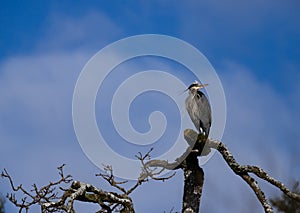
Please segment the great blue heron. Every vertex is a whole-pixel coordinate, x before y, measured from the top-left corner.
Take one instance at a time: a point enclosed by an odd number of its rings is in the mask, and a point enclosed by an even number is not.
[[[209,84],[199,84],[196,80],[194,83],[189,86],[187,90],[189,90],[189,96],[187,97],[185,102],[187,111],[188,111],[190,117],[196,128],[199,132],[199,134],[204,135],[205,135],[207,138],[209,133],[212,120],[211,117],[211,108],[207,98],[206,97],[199,89],[201,89],[208,85]]]

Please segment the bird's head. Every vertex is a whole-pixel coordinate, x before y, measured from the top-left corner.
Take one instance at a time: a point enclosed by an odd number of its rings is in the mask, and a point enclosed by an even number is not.
[[[192,83],[186,90],[190,90],[188,91],[193,94],[198,91],[198,90],[203,88],[209,85],[207,84],[201,84],[196,81]]]

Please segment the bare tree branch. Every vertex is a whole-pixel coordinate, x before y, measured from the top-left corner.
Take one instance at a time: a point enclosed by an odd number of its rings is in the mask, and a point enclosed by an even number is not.
[[[183,213],[195,213],[199,211],[201,197],[204,180],[204,173],[198,162],[198,157],[209,155],[212,148],[218,151],[231,169],[246,182],[255,193],[265,212],[272,213],[273,209],[257,182],[250,174],[254,174],[257,177],[264,180],[278,188],[287,196],[292,199],[299,202],[300,198],[299,194],[288,189],[284,184],[272,177],[265,171],[257,166],[245,165],[239,165],[225,144],[220,141],[214,140],[198,134],[189,128],[184,133],[184,137],[189,146],[184,153],[171,163],[163,160],[151,159],[152,148],[145,154],[139,153],[135,156],[141,163],[142,166],[140,176],[132,186],[127,189],[124,184],[128,183],[128,181],[118,181],[113,172],[113,168],[108,165],[103,166],[105,173],[95,174],[102,178],[110,184],[114,188],[121,192],[119,193],[105,191],[89,184],[78,181],[73,181],[71,175],[65,175],[63,171],[64,165],[58,167],[59,175],[59,179],[40,188],[34,183],[31,189],[27,190],[21,185],[16,186],[6,169],[3,170],[1,176],[7,179],[13,191],[22,195],[20,199],[16,199],[16,194],[12,193],[7,195],[7,198],[18,208],[21,213],[24,209],[26,213],[32,205],[40,205],[43,213],[54,212],[60,212],[75,213],[74,202],[77,201],[95,203],[99,205],[100,209],[97,213],[109,213],[113,212],[130,213],[135,213],[132,199],[128,196],[141,185],[151,179],[153,180],[164,181],[173,177],[176,173],[167,174],[166,170],[175,171],[173,170],[182,169],[184,173],[184,190],[182,210]],[[72,184],[66,189],[61,186],[71,183]]]
[[[52,200],[57,199],[59,198],[57,192],[55,192],[57,186],[64,183],[69,183],[73,180],[72,179],[70,175],[65,176],[63,172],[63,168],[64,165],[58,167],[60,178],[60,179],[54,182],[51,182],[45,186],[38,189],[38,188],[35,183],[32,185],[32,189],[29,191],[23,188],[22,184],[18,186],[15,186],[11,177],[5,168],[1,173],[1,177],[3,178],[7,178],[14,192],[22,192],[24,195],[20,202],[17,200],[15,194],[11,193],[12,194],[7,194],[7,198],[16,206],[19,208],[19,212],[21,212],[24,208],[27,213],[28,211],[30,206],[37,204],[41,205],[44,203],[49,202]]]
[[[63,170],[64,165],[58,167],[60,179],[54,182],[52,182],[40,188],[35,184],[32,185],[32,189],[28,191],[21,185],[15,186],[11,176],[9,174],[5,168],[1,175],[3,178],[7,178],[13,191],[17,193],[19,192],[24,196],[19,200],[17,199],[15,194],[11,194],[7,195],[8,199],[17,207],[19,208],[19,212],[25,211],[28,212],[29,208],[35,204],[40,205],[43,213],[54,212],[60,212],[75,213],[74,204],[75,201],[87,202],[99,204],[101,209],[97,213],[109,213],[113,212],[134,213],[133,203],[129,195],[131,193],[139,186],[150,179],[164,181],[173,177],[176,173],[163,177],[158,176],[166,169],[161,167],[157,168],[145,166],[145,160],[150,160],[151,158],[150,154],[153,149],[144,155],[143,156],[140,152],[136,157],[141,161],[142,169],[140,176],[134,185],[128,189],[122,186],[129,181],[117,181],[113,173],[113,167],[106,165],[104,168],[105,173],[95,174],[104,179],[113,187],[121,191],[121,194],[114,192],[108,192],[100,189],[92,185],[78,181],[73,181],[70,175],[65,176]],[[70,187],[66,189],[62,188],[60,184],[67,184],[72,182]],[[59,195],[57,188],[60,185],[59,190],[64,193]]]
[[[263,192],[259,187],[256,181],[251,177],[250,177],[248,173],[252,173],[256,175],[258,177],[262,179],[267,181],[273,185],[278,188],[289,197],[298,201],[300,201],[300,195],[292,192],[282,183],[269,175],[262,169],[256,166],[252,166],[248,165],[242,166],[238,164],[231,153],[226,146],[226,145],[219,141],[218,141],[210,139],[208,141],[208,146],[211,147],[217,147],[217,149],[223,157],[229,166],[235,173],[243,178],[253,190],[255,193],[258,199],[261,203],[266,213],[267,212],[273,212],[273,208],[272,207],[267,200]]]
[[[262,169],[256,166],[251,166],[247,165],[245,166],[241,166],[241,169],[254,174],[260,178],[263,179],[267,181],[273,185],[278,188],[285,194],[292,199],[296,200],[296,201],[300,202],[300,194],[295,193],[289,190],[284,184],[279,181],[275,179],[269,175]]]
[[[148,163],[154,162],[157,160],[151,160],[150,162],[151,157],[150,154],[153,149],[149,149],[151,150],[143,156],[140,152],[136,157],[141,161],[142,167],[142,171],[140,175],[139,180],[146,180],[149,178],[153,179],[154,180],[164,181],[169,179],[173,177],[176,173],[175,172],[168,176],[162,177],[160,177],[158,176],[162,174],[162,172],[166,170],[166,168],[159,166],[155,166],[155,164],[154,164],[151,166],[148,165],[150,164],[145,163],[145,159],[149,159]],[[167,163],[165,164],[169,164],[165,161],[162,161]]]
[[[264,193],[259,186],[257,182],[254,178],[249,175],[249,173],[255,174],[256,176],[268,182],[281,190],[285,194],[289,197],[297,201],[300,201],[300,195],[289,190],[284,184],[270,176],[269,174],[262,169],[256,166],[244,165],[239,165],[225,144],[220,141],[215,140],[208,138],[207,139],[200,136],[195,131],[191,129],[187,129],[184,133],[185,138],[189,145],[185,153],[176,160],[176,162],[170,163],[166,161],[160,160],[152,160],[148,161],[145,165],[149,167],[161,167],[165,169],[172,170],[181,168],[186,172],[187,166],[195,165],[195,161],[191,161],[187,163],[187,159],[191,159],[191,156],[204,156],[210,153],[211,149],[215,149],[221,154],[223,158],[232,170],[244,180],[251,188],[260,202],[266,213],[274,212],[272,207],[266,198]],[[204,174],[198,172],[198,177],[200,180],[204,180]],[[187,212],[197,212],[193,208],[189,208]],[[197,173],[196,166],[195,166],[193,172],[194,174]],[[201,184],[197,187],[201,186],[201,190],[203,188]],[[184,207],[183,210],[184,213]]]
[[[274,207],[279,211],[277,212],[284,212],[289,213],[287,212],[296,213],[300,213],[300,202],[296,202],[298,201],[292,199],[285,194],[283,192],[280,197],[275,197],[270,199],[270,201]],[[293,183],[292,190],[294,193],[300,193],[299,185],[299,181],[295,181],[294,179]]]
[[[184,172],[184,190],[182,208],[182,212],[185,213],[195,213],[199,212],[200,206],[200,199],[201,199],[204,180],[204,174],[203,170],[199,165],[196,153],[192,153],[186,158],[185,162],[185,166],[182,168]]]
[[[238,164],[231,153],[226,146],[226,145],[219,141],[208,139],[208,144],[206,145],[210,146],[217,147],[217,149],[223,157],[224,159],[232,170],[238,175],[249,185],[256,195],[258,199],[262,205],[265,211],[269,213],[273,212],[273,209],[266,198],[263,191],[260,188],[257,182],[249,175],[247,170],[243,169],[243,167]]]
[[[172,170],[182,169],[184,173],[184,189],[183,200],[182,213],[194,213],[199,212],[200,204],[200,200],[202,195],[202,191],[204,180],[204,173],[202,168],[200,168],[197,157],[207,155],[211,152],[210,148],[205,146],[205,142],[207,138],[200,135],[193,131],[185,130],[184,136],[189,145],[190,145],[182,155],[175,160],[175,162],[170,163],[166,161],[162,160],[150,160],[144,164],[146,168],[156,167],[162,167],[163,169]]]
[[[113,173],[113,169],[112,166],[106,165],[104,165],[104,170],[105,170],[107,174],[103,174],[103,173],[96,174],[96,176],[100,176],[101,177],[105,180],[112,186],[116,188],[122,192],[126,194],[127,190],[126,192],[125,188],[121,187],[120,185],[124,184],[128,182],[127,180],[125,181],[117,181],[116,182],[115,177]]]
[[[15,194],[8,194],[7,197],[15,206],[19,208],[19,212],[22,212],[22,210],[28,211],[31,206],[36,204],[40,205],[43,213],[52,212],[60,212],[75,213],[74,204],[73,206],[75,200],[85,202],[98,203],[102,209],[98,212],[110,212],[114,211],[109,207],[116,204],[119,208],[120,212],[134,213],[133,203],[130,197],[126,193],[120,194],[113,192],[108,192],[97,188],[92,185],[77,181],[73,181],[71,185],[68,189],[64,189],[61,187],[58,188],[65,193],[59,196],[56,190],[58,186],[64,183],[66,184],[70,183],[72,179],[70,175],[65,176],[63,172],[63,166],[58,167],[60,178],[57,182],[51,182],[47,185],[40,188],[40,190],[34,183],[30,191],[24,189],[22,185],[15,186],[11,177],[5,168],[1,175],[1,176],[8,179],[12,188],[16,192],[20,192],[25,196],[19,201],[17,200]],[[110,179],[105,176],[102,176],[108,180]],[[121,183],[114,183],[115,185]]]
[[[242,166],[238,164],[231,153],[226,146],[226,145],[219,141],[218,141],[210,139],[208,141],[208,146],[211,146],[216,147],[217,145],[217,150],[220,152],[224,159],[230,167],[235,173],[243,178],[250,186],[254,191],[258,198],[262,204],[266,212],[270,212],[271,206],[266,199],[262,191],[261,190],[260,191],[256,182],[253,178],[249,177],[248,173],[252,173],[256,175],[258,177],[268,182],[278,188],[285,194],[289,197],[298,201],[300,201],[300,195],[293,192],[287,188],[284,184],[272,177],[266,172],[262,169],[257,166],[244,165]],[[255,182],[256,184],[253,183]]]

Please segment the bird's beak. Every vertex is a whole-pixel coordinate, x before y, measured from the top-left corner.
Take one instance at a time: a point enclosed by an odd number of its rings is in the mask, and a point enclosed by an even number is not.
[[[210,84],[198,84],[197,89],[201,89],[209,85]],[[182,92],[182,94],[189,90],[189,88],[186,89]]]
[[[200,89],[201,89],[209,85],[210,84],[202,84],[198,86],[199,88]]]

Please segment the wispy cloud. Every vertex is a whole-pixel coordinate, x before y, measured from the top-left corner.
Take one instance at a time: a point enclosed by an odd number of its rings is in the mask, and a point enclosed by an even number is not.
[[[12,56],[1,61],[0,68],[0,138],[1,144],[0,165],[1,169],[6,168],[11,172],[16,182],[29,187],[34,182],[44,184],[56,177],[55,167],[63,163],[68,163],[67,169],[77,178],[88,181],[89,171],[92,175],[98,171],[86,158],[77,142],[72,125],[72,100],[73,90],[78,76],[84,65],[92,55],[93,48],[88,50],[87,45],[94,45],[96,50],[100,49],[108,40],[118,36],[119,30],[104,14],[93,12],[76,19],[62,15],[53,17],[49,21],[49,25],[44,28],[45,35],[37,40],[35,51],[24,55]],[[8,184],[1,182],[1,190],[8,191]]]
[[[100,183],[93,175],[99,170],[85,157],[78,144],[72,128],[71,105],[72,95],[76,80],[82,68],[92,54],[105,45],[121,37],[124,33],[124,29],[107,15],[97,11],[92,11],[76,18],[61,14],[53,14],[43,30],[44,35],[35,42],[36,51],[27,55],[12,56],[1,61],[0,68],[0,139],[1,143],[0,168],[6,167],[12,174],[17,182],[29,186],[34,182],[44,183],[56,176],[55,167],[62,163],[67,163],[67,170],[73,174],[75,178],[96,184]],[[300,90],[295,80],[293,91],[287,94],[278,93],[278,87],[263,79],[259,79],[251,67],[234,59],[229,54],[223,54],[218,65],[218,70],[225,89],[228,107],[227,126],[225,131],[224,140],[240,163],[258,164],[280,180],[288,181],[290,177],[299,177],[299,129],[297,121],[299,121],[299,100]],[[243,43],[249,31],[256,33],[274,19],[267,14],[280,12],[281,5],[274,3],[263,5],[257,1],[250,6],[236,1],[238,8],[219,2],[215,7],[212,2],[202,6],[192,2],[175,11],[182,18],[177,29],[188,42],[202,44],[213,50],[221,49],[225,53],[234,42],[239,42],[233,46],[243,55]],[[227,165],[216,155],[205,166],[205,183],[201,211],[225,212],[245,212],[244,203],[258,211],[262,210],[249,188],[227,169]],[[181,206],[182,178],[180,171],[177,177],[166,183],[150,183],[140,188],[133,196],[138,212],[148,210],[153,213],[153,202],[158,211],[167,211],[174,207],[179,210]],[[291,62],[290,69],[295,70],[292,78],[299,79],[296,65]],[[277,15],[277,19],[284,15],[285,20],[298,14]],[[8,190],[7,183],[1,182],[1,190]],[[203,13],[206,18],[200,18],[199,13]],[[290,82],[290,77],[286,77],[286,82]],[[290,24],[288,29],[295,30]],[[106,186],[100,181],[101,188]],[[232,39],[231,34],[239,40]],[[143,197],[147,192],[147,200]],[[292,7],[286,4],[282,7]]]
[[[122,26],[117,24],[108,16],[104,12],[92,10],[81,15],[76,17],[65,14],[53,12],[49,17],[43,29],[43,36],[37,41],[37,45],[36,49],[39,51],[65,51],[69,50],[72,51],[80,49],[82,51],[97,51],[105,45],[118,39],[119,39],[123,31]]]
[[[290,179],[298,177],[300,169],[298,165],[299,158],[297,153],[291,150],[295,149],[299,150],[300,146],[299,142],[299,133],[294,138],[288,137],[295,131],[300,132],[297,126],[298,119],[292,115],[296,113],[291,106],[287,104],[288,98],[283,96],[279,93],[272,86],[256,78],[250,69],[244,66],[234,62],[229,62],[223,65],[223,71],[221,77],[224,86],[228,107],[227,123],[224,137],[223,139],[238,161],[242,164],[248,164],[261,166],[274,177],[288,184]],[[247,212],[260,211],[261,207],[259,203],[255,198],[253,193],[245,183],[232,173],[221,157],[216,154],[205,166],[206,176],[206,182],[204,203],[203,210],[211,208],[213,202],[219,203],[214,212],[221,212],[225,210],[229,212]],[[274,188],[260,182],[269,196],[275,193]],[[251,206],[251,210],[247,210],[246,206]]]

